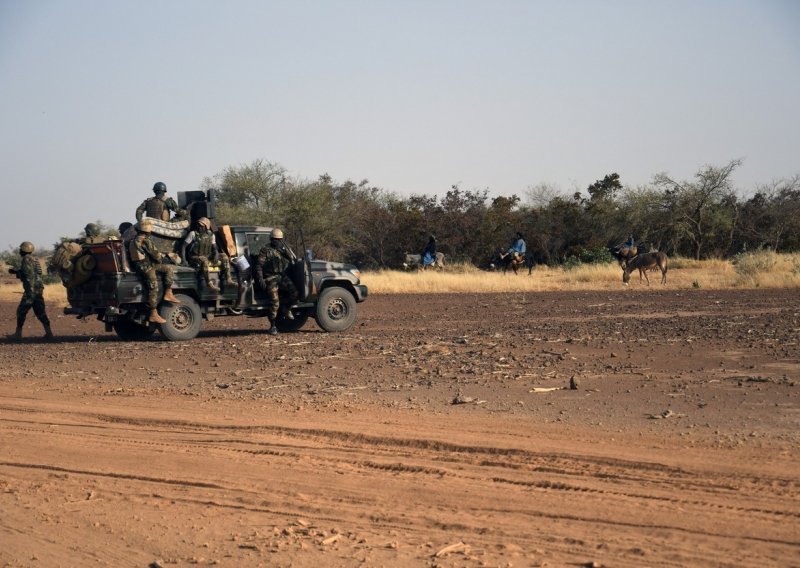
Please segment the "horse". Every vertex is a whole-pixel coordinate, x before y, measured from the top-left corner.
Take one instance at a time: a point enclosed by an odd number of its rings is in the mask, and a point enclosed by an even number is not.
[[[445,255],[437,251],[433,265],[423,266],[422,261],[422,254],[405,254],[405,260],[403,263],[403,267],[407,270],[416,267],[417,270],[422,270],[433,267],[441,271],[444,269]]]
[[[643,274],[649,287],[650,284],[647,274],[648,270],[657,268],[661,270],[662,275],[661,284],[666,285],[667,263],[667,255],[662,251],[649,253],[639,254],[631,260],[627,262],[623,269],[623,284],[629,285],[630,273],[634,270],[639,270],[640,274],[640,279]]]

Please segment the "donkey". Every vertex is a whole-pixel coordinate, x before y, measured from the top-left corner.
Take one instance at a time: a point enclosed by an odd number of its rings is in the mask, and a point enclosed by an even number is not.
[[[631,247],[627,246],[609,247],[609,251],[613,257],[617,260],[620,266],[624,269],[628,262],[629,262],[638,255],[647,252],[647,247],[641,244],[640,245]]]
[[[405,258],[402,266],[407,270],[414,268],[421,270],[431,267],[435,268],[441,271],[444,269],[445,255],[440,252],[436,252],[435,259],[433,264],[423,268],[422,261],[422,255],[418,254],[405,254]]]
[[[634,270],[639,270],[640,276],[644,275],[648,285],[650,285],[649,278],[647,275],[648,270],[657,268],[661,270],[662,275],[661,284],[666,285],[667,263],[667,255],[663,252],[655,252],[649,253],[639,254],[627,263],[623,269],[623,284],[629,285],[630,273]]]

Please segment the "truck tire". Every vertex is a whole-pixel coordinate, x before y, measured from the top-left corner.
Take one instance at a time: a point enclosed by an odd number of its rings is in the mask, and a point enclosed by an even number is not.
[[[119,338],[125,341],[143,341],[151,338],[156,331],[156,327],[151,325],[142,325],[128,318],[122,318],[113,323],[113,327]]]
[[[277,327],[280,332],[295,332],[302,328],[305,325],[309,318],[309,313],[306,309],[301,311],[293,312],[294,318],[293,320],[289,320],[279,314],[276,324]]]
[[[327,288],[320,294],[316,307],[316,320],[318,324],[326,332],[347,331],[355,322],[357,314],[357,304],[352,294],[344,288],[337,286],[332,286]]]
[[[182,302],[179,304],[163,303],[159,309],[160,316],[165,319],[166,323],[160,325],[160,329],[163,336],[170,341],[183,341],[190,340],[198,335],[202,321],[202,316],[200,308],[196,301],[188,295],[178,294],[175,296]]]

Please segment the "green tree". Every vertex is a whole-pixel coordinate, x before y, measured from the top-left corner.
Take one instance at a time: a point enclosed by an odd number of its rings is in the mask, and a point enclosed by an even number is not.
[[[677,182],[664,173],[654,176],[654,185],[664,190],[669,204],[673,212],[673,221],[675,231],[690,242],[693,257],[699,260],[705,252],[705,246],[719,239],[719,232],[723,231],[727,235],[732,233],[731,224],[735,224],[736,213],[730,205],[736,203],[731,174],[742,164],[741,160],[733,160],[723,167],[704,166],[695,175],[695,181]],[[718,249],[714,252],[724,252]]]

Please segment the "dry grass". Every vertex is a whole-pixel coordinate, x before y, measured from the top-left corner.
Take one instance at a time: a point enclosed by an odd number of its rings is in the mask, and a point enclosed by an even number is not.
[[[371,294],[385,294],[411,292],[429,293],[442,292],[496,292],[617,290],[625,288],[622,282],[622,271],[616,263],[600,265],[585,265],[569,270],[547,267],[536,267],[530,277],[525,269],[518,274],[481,271],[469,266],[448,266],[445,272],[424,271],[420,273],[389,270],[363,273],[362,280],[369,288]],[[739,274],[730,260],[710,260],[698,261],[681,258],[670,259],[667,280],[667,289],[688,289],[692,288],[715,289],[746,288],[800,288],[800,255],[776,255],[772,253],[776,258],[775,265],[750,277]],[[633,272],[629,289],[647,289],[647,283],[639,281],[638,272]],[[652,289],[660,288],[661,272],[648,272]]]
[[[615,264],[585,265],[569,270],[544,266],[536,267],[530,277],[524,269],[519,274],[481,271],[470,265],[449,265],[444,272],[427,271],[419,273],[391,270],[362,272],[362,282],[368,286],[370,294],[417,293],[457,293],[616,290],[624,289],[621,269]],[[759,251],[737,257],[737,265],[728,260],[707,260],[699,261],[683,258],[670,258],[667,289],[800,288],[800,255],[782,254]],[[18,280],[8,276],[0,279],[0,301],[18,303],[22,293],[22,287]],[[65,288],[59,284],[45,286],[45,300],[49,308],[64,308],[67,304]],[[633,272],[629,289],[647,290],[646,282],[639,282],[638,273]],[[657,271],[648,273],[652,289],[660,289],[661,274]],[[750,268],[755,264],[757,269]]]

